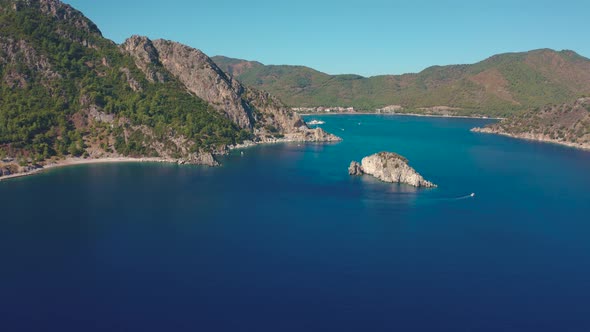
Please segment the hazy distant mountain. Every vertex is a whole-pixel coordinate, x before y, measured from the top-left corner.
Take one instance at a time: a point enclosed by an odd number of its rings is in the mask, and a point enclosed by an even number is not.
[[[249,86],[264,89],[274,94],[287,104],[294,107],[339,106],[352,106],[356,108],[370,110],[390,105],[399,105],[411,109],[439,106],[460,107],[459,114],[505,115],[550,103],[567,102],[590,93],[590,60],[572,51],[554,51],[547,48],[528,52],[499,54],[475,64],[465,65],[432,66],[417,74],[385,75],[366,78],[358,75],[329,75],[307,67],[280,65],[264,65],[258,62],[235,59],[219,56],[212,58],[220,67]]]

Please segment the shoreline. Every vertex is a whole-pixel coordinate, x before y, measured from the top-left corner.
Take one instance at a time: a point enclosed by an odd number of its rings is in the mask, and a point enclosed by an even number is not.
[[[271,141],[257,142],[249,141],[248,143],[244,143],[228,146],[228,151],[239,150],[244,150],[249,148],[256,147],[262,145],[287,144],[302,144],[300,143],[309,144],[326,144],[337,143],[342,141],[342,139],[336,140],[319,141],[303,140],[294,139],[286,138],[279,138],[281,139],[269,140]]]
[[[35,175],[44,172],[48,170],[72,166],[94,164],[129,163],[163,163],[178,164],[178,160],[162,158],[148,158],[150,157],[142,158],[120,157],[108,157],[104,158],[88,159],[80,158],[69,158],[57,161],[57,162],[49,164],[28,172],[22,172],[0,177],[0,182],[12,179]]]
[[[22,172],[4,176],[0,176],[0,182],[12,179],[35,175],[51,169],[72,166],[94,164],[125,163],[163,163],[183,165],[208,166],[220,166],[218,165],[194,164],[181,162],[181,159],[177,159],[154,157],[144,157],[140,158],[126,157],[103,157],[101,158],[66,158],[43,166],[28,172]],[[337,140],[319,141],[307,140],[290,137],[281,138],[260,142],[250,142],[239,144],[232,146],[228,146],[228,151],[237,150],[242,150],[261,145],[287,143],[320,143],[318,144],[336,143],[342,140],[338,137],[334,136],[338,138]],[[224,155],[222,153],[217,155]]]
[[[551,139],[537,138],[530,137],[524,136],[503,132],[498,132],[487,130],[484,128],[472,128],[470,132],[478,133],[494,135],[498,135],[515,139],[528,141],[531,142],[544,143],[562,146],[562,147],[566,147],[584,151],[590,151],[590,145],[582,145],[575,143],[560,141]]]
[[[300,116],[312,116],[335,115],[380,115],[403,116],[423,117],[444,118],[469,119],[492,120],[503,120],[506,118],[494,117],[472,116],[446,115],[434,115],[430,114],[408,113],[388,113],[366,112],[356,112],[352,113],[348,112],[331,112],[327,113],[299,113]]]

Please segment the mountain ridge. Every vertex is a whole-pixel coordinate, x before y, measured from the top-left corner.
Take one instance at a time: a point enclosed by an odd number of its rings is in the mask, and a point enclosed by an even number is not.
[[[264,89],[278,96],[283,102],[293,107],[343,107],[352,106],[358,109],[371,110],[392,105],[399,105],[411,110],[439,106],[446,106],[462,109],[454,115],[467,115],[476,114],[494,116],[505,116],[534,107],[538,107],[551,102],[566,102],[590,93],[590,60],[570,50],[556,51],[547,48],[523,52],[504,53],[491,56],[477,63],[440,66],[435,64],[419,72],[397,75],[380,75],[368,77],[353,74],[339,75],[330,75],[305,66],[275,65],[265,65],[255,61],[249,61],[218,56],[212,57],[224,71],[230,73],[247,85]]]
[[[267,64],[260,61],[247,59],[239,57],[233,57],[219,54],[211,56],[211,59],[216,60],[224,66],[230,64],[234,64],[250,63],[254,65],[281,67],[294,67],[311,69],[325,75],[332,76],[357,76],[361,78],[372,78],[386,76],[392,76],[415,75],[432,68],[436,68],[458,66],[468,66],[502,57],[503,56],[518,55],[526,53],[549,52],[554,52],[568,54],[583,59],[590,60],[589,58],[571,49],[566,49],[558,50],[546,47],[544,48],[538,48],[525,51],[511,51],[494,54],[476,62],[470,63],[460,63],[438,64],[430,65],[418,71],[411,71],[399,73],[383,73],[371,75],[366,75],[358,74],[353,72],[332,74],[313,67],[302,64]],[[232,73],[225,71],[229,74]]]

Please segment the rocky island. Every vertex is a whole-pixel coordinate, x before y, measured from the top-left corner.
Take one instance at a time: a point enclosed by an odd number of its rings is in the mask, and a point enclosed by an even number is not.
[[[424,179],[418,172],[408,165],[408,159],[395,153],[387,152],[380,152],[363,158],[361,162],[352,161],[348,170],[350,175],[358,176],[366,174],[373,176],[381,181],[393,183],[402,183],[417,187],[433,188],[438,186]]]

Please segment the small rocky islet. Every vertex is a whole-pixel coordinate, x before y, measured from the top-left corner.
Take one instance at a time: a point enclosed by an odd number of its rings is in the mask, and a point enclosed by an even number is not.
[[[360,176],[365,174],[370,175],[384,182],[395,183],[402,183],[417,187],[430,188],[434,188],[438,186],[424,179],[416,170],[410,167],[406,158],[398,154],[390,152],[380,152],[363,158],[360,163],[352,160],[348,170],[349,174],[355,176]]]

